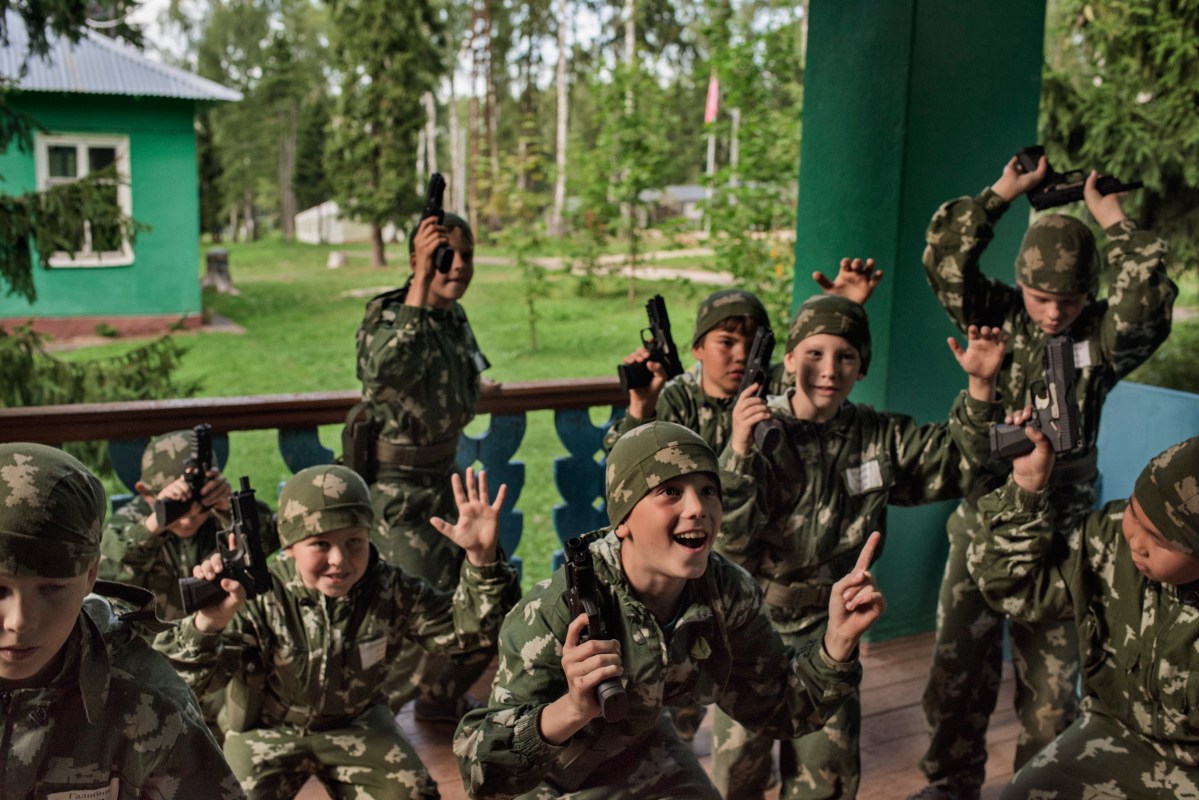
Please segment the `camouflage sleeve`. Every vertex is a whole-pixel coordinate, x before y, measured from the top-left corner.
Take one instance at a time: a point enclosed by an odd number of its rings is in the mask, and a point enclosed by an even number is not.
[[[161,556],[165,538],[162,533],[150,533],[143,523],[148,513],[145,502],[135,501],[126,505],[112,515],[105,527],[101,541],[101,558],[98,575],[101,579],[118,581],[144,587],[144,580],[151,567]]]
[[[745,455],[736,454],[729,443],[721,454],[719,460],[722,497],[723,519],[718,536],[718,549],[721,554],[751,573],[756,572],[772,508],[783,508],[784,502],[776,496],[774,474],[770,459],[754,447]]]
[[[258,640],[246,619],[251,605],[247,603],[222,631],[213,633],[200,632],[196,627],[194,614],[172,624],[170,628],[158,634],[153,641],[153,648],[167,658],[181,678],[199,697],[228,683],[242,659],[233,657],[245,649],[258,647]]]
[[[381,313],[369,329],[360,331],[358,346],[358,372],[365,389],[377,393],[385,391],[389,387],[406,386],[420,380],[430,365],[437,363],[438,356],[431,348],[431,338],[426,310],[401,304],[393,304]]]
[[[246,794],[228,764],[218,743],[214,740],[198,708],[187,718],[169,746],[161,738],[161,764],[149,773],[141,788],[140,798],[165,800],[245,800]],[[169,735],[171,718],[161,718],[164,736]]]
[[[979,502],[980,517],[983,523],[968,548],[967,561],[969,571],[989,604],[998,611],[1027,622],[1059,619],[1070,614],[1072,609],[1068,580],[1062,569],[1068,569],[1069,551],[1078,551],[1079,535],[1076,530],[1067,536],[1053,534],[1055,517],[1047,491],[1029,492],[1022,489],[1009,479],[1002,487],[982,497]]]
[[[1108,361],[1113,364],[1117,378],[1122,378],[1150,357],[1168,336],[1171,329],[1172,309],[1178,290],[1167,274],[1165,262],[1167,243],[1152,232],[1138,230],[1132,222],[1126,220],[1109,227],[1105,232],[1109,239],[1107,262],[1116,272],[1108,298],[1108,306],[1102,323],[1101,344]]]
[[[429,652],[448,653],[467,652],[491,646],[504,617],[519,598],[519,586],[515,572],[507,562],[502,560],[477,568],[464,559],[462,563],[458,585],[452,592],[440,591],[423,578],[409,574],[398,568],[393,573],[396,577],[388,614],[397,623],[393,634],[414,641]]]
[[[659,396],[655,409],[655,413],[652,417],[644,419],[628,414],[616,422],[605,435],[603,445],[605,452],[609,452],[621,435],[639,426],[655,420],[679,423],[696,431],[696,422],[688,418],[694,415],[686,413],[685,395],[686,390],[678,377],[667,382]]]
[[[892,504],[907,506],[917,505],[962,497],[970,487],[972,476],[971,458],[981,459],[973,463],[984,464],[989,460],[989,435],[987,424],[1002,410],[999,403],[985,403],[971,399],[967,392],[961,392],[955,400],[948,421],[919,425],[907,415],[888,414],[887,431],[893,464],[895,480],[889,499]]]
[[[721,596],[733,599],[726,603],[726,625],[733,659],[726,691],[717,704],[737,721],[754,731],[773,738],[794,738],[819,729],[852,693],[861,680],[861,666],[857,658],[845,663],[834,662],[824,652],[821,637],[814,637],[797,648],[787,648],[770,622],[760,589],[744,570],[722,570]]]
[[[468,795],[476,800],[493,800],[512,797],[530,791],[541,782],[565,747],[551,744],[542,737],[539,725],[541,711],[549,704],[567,693],[567,686],[561,664],[563,645],[568,624],[564,613],[555,613],[554,593],[536,592],[519,604],[505,622],[500,632],[497,672],[488,706],[469,712],[461,721],[454,738],[454,750]],[[559,611],[565,608],[565,603],[558,603]]]
[[[1001,325],[1016,299],[1016,290],[1012,287],[986,277],[980,269],[980,257],[993,237],[994,225],[1010,205],[988,188],[974,198],[964,197],[949,201],[937,209],[926,232],[926,246],[923,256],[926,277],[938,300],[956,326],[964,332],[970,324]]]

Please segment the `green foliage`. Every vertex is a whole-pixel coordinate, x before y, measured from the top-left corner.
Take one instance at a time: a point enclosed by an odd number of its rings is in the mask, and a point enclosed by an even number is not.
[[[134,243],[138,232],[149,228],[122,214],[116,198],[118,179],[114,164],[71,183],[54,187],[44,192],[0,197],[0,284],[8,283],[8,295],[16,294],[31,302],[36,301],[36,290],[32,281],[30,239],[36,245],[41,266],[48,269],[50,257],[57,252],[76,253],[83,249],[89,233],[93,252],[118,251],[125,240]]]
[[[1175,320],[1169,339],[1145,363],[1130,375],[1129,379],[1137,382],[1199,394],[1199,372],[1195,364],[1195,355],[1199,350],[1199,319],[1193,317],[1186,320]]]
[[[1142,227],[1160,232],[1170,243],[1173,263],[1191,271],[1199,266],[1199,126],[1195,125],[1199,68],[1199,3],[1162,0],[1128,0],[1118,3],[1099,3],[1082,0],[1057,0],[1051,4],[1047,24],[1046,57],[1041,104],[1040,136],[1056,169],[1077,167],[1144,181],[1145,189],[1130,194],[1123,205]]]
[[[177,381],[174,376],[185,351],[170,337],[164,337],[119,355],[80,363],[67,362],[50,355],[45,348],[45,338],[26,326],[19,326],[10,334],[0,327],[0,407],[33,406],[175,398],[193,396],[199,388],[198,383]],[[98,472],[106,473],[111,471],[105,442],[74,444],[66,448]]]
[[[305,210],[326,201],[332,197],[332,185],[323,165],[324,154],[331,118],[332,100],[318,91],[308,98],[300,110],[293,182],[295,187],[298,209]]]
[[[446,51],[442,20],[436,3],[397,3],[392,0],[328,0],[333,30],[331,51],[334,65],[342,76],[333,125],[325,153],[325,166],[342,213],[380,227],[390,221],[400,222],[420,209],[424,195],[416,186],[414,160],[418,132],[425,120],[420,100],[423,93],[432,90],[445,69]]]

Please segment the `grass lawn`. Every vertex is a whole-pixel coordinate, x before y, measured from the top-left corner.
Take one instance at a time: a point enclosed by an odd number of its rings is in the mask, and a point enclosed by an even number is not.
[[[364,256],[350,256],[347,266],[334,271],[325,267],[329,248],[267,240],[256,244],[228,244],[231,273],[241,294],[236,297],[205,293],[204,308],[244,328],[244,333],[206,332],[177,336],[187,350],[178,378],[201,382],[201,395],[212,397],[356,389],[354,336],[366,302],[373,294],[400,285],[408,273],[405,250],[394,246],[388,249],[395,265],[372,270]],[[661,292],[671,310],[674,337],[684,348],[690,340],[696,304],[714,288],[679,281],[639,282],[636,305],[626,303],[627,281],[622,278],[601,278],[593,295],[579,297],[576,279],[559,271],[548,273],[549,294],[537,299],[537,349],[531,349],[527,308],[519,274],[510,267],[480,266],[464,303],[481,346],[494,366],[485,375],[498,382],[612,375],[621,358],[639,344],[638,331],[646,325],[644,299]],[[527,433],[517,457],[526,463],[526,483],[518,504],[524,515],[524,536],[518,553],[524,560],[526,586],[549,575],[551,552],[559,546],[550,523],[552,506],[561,500],[553,483],[552,458],[566,453],[553,428],[552,412],[529,413]],[[249,475],[256,487],[272,486],[290,476],[277,451],[275,430],[233,433],[227,475]],[[81,360],[120,353],[131,347],[126,342],[60,353],[64,359]],[[325,445],[340,453],[340,426],[326,426],[320,434]],[[487,428],[488,417],[480,417],[467,431],[476,435]],[[608,419],[610,408],[594,408],[592,418],[598,424]],[[681,269],[699,266],[681,258],[669,263]]]

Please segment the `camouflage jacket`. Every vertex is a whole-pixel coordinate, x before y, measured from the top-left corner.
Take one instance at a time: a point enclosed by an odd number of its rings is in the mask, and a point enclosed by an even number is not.
[[[868,535],[875,530],[884,530],[887,504],[910,506],[961,497],[970,484],[972,463],[980,463],[988,457],[988,426],[1000,404],[975,401],[963,390],[954,402],[948,421],[918,425],[912,418],[846,402],[833,419],[822,425],[798,419],[791,413],[789,394],[769,398],[772,416],[782,427],[781,434],[768,440],[768,453],[754,448],[743,457],[726,448],[721,456],[724,520],[715,548],[748,570],[765,588],[778,629],[795,633],[827,614],[827,588],[850,571]],[[781,584],[797,598],[785,605],[771,601],[770,582]]]
[[[668,381],[658,398],[653,419],[681,424],[699,434],[718,454],[724,449],[732,430],[731,417],[736,398],[718,398],[707,395],[702,389],[700,369],[702,365],[698,364],[690,370]],[[609,452],[619,437],[629,430],[651,421],[626,414],[611,427],[604,437],[604,449]],[[788,384],[787,374],[780,363],[772,366],[771,392],[784,392]]]
[[[1066,333],[1075,343],[1075,360],[1078,371],[1076,391],[1085,446],[1081,452],[1059,461],[1059,476],[1072,475],[1082,491],[1089,491],[1095,480],[1095,447],[1103,401],[1117,382],[1146,360],[1169,335],[1173,302],[1178,289],[1168,277],[1165,264],[1166,242],[1152,232],[1138,230],[1131,221],[1124,221],[1107,228],[1106,259],[1112,278],[1109,296],[1090,303]],[[1008,414],[1032,402],[1030,386],[1044,377],[1044,347],[1050,337],[1035,324],[1025,310],[1020,288],[987,278],[980,270],[980,258],[993,236],[993,228],[1010,205],[988,188],[976,197],[962,197],[943,204],[935,213],[927,231],[923,261],[928,282],[955,325],[964,332],[970,324],[1001,326],[1010,338],[1009,355],[998,377],[998,387]],[[984,491],[995,488],[1003,482],[1004,473],[990,471]]]
[[[293,560],[280,550],[269,559],[273,591],[248,601],[221,633],[200,633],[190,616],[156,638],[155,647],[166,655],[191,687],[201,696],[230,681],[229,699],[237,713],[245,714],[245,722],[231,722],[235,730],[288,724],[311,731],[345,726],[374,702],[405,641],[412,640],[431,652],[448,653],[469,651],[492,645],[504,615],[518,598],[516,573],[503,561],[479,569],[463,562],[460,581],[453,593],[437,591],[429,583],[379,559],[373,547],[371,565],[359,583],[343,598],[328,598],[302,584]],[[261,704],[260,713],[245,713],[246,702]]]
[[[179,579],[192,576],[192,568],[216,551],[216,534],[219,529],[227,529],[232,521],[228,515],[218,511],[193,537],[181,538],[168,531],[151,534],[142,523],[154,511],[141,496],[134,498],[110,517],[102,534],[99,576],[103,579],[117,581],[147,589],[155,595],[158,615],[164,619],[173,620],[185,617],[178,585]],[[258,502],[264,549],[268,554],[279,547],[273,515],[267,506]]]
[[[457,304],[450,311],[404,306],[407,286],[372,298],[357,333],[357,372],[363,386],[363,400],[367,403],[380,439],[393,444],[424,446],[456,439],[474,416],[480,389],[480,372],[487,364],[474,338],[463,308]],[[453,455],[446,460],[446,468],[452,468]]]
[[[85,600],[76,626],[66,642],[64,666],[48,687],[0,692],[0,744],[6,753],[0,767],[0,796],[16,799],[94,798],[101,800],[243,800],[245,796],[204,722],[193,694],[168,665],[142,638],[142,622],[154,620],[153,597],[141,589],[99,583]]]
[[[673,635],[667,636],[649,610],[634,597],[620,566],[620,542],[608,528],[588,534],[598,584],[609,592],[608,623],[620,642],[629,707],[626,721],[610,724],[597,717],[561,747],[543,740],[539,727],[541,709],[568,691],[560,661],[571,616],[564,568],[532,590],[509,615],[500,633],[499,666],[488,707],[470,712],[458,726],[454,747],[469,795],[477,800],[515,796],[531,790],[546,778],[565,788],[580,786],[612,759],[642,751],[656,735],[664,706],[716,703],[747,727],[773,737],[791,738],[819,727],[861,680],[860,663],[831,663],[817,638],[796,649],[786,649],[762,610],[761,592],[745,572],[713,553],[704,577],[689,582]]]
[[[1153,741],[1155,748],[1190,767],[1199,767],[1199,608],[1182,603],[1180,588],[1151,581],[1136,568],[1121,528],[1126,501],[1114,501],[1086,516],[1067,536],[1054,536],[1056,511],[1047,492],[1026,492],[1010,481],[980,501],[986,526],[973,540],[968,557],[968,567],[989,603],[997,610],[1022,620],[1054,619],[1072,611],[1078,628],[1082,665],[1084,705],[1122,721],[1125,725]]]

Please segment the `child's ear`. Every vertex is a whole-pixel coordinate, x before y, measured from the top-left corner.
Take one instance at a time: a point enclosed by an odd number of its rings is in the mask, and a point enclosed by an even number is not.
[[[793,354],[794,350],[788,350],[784,355],[783,361],[784,367],[787,373],[794,373],[795,371]]]
[[[99,557],[92,563],[92,564],[88,571],[88,593],[92,592],[98,576],[98,571]]]
[[[618,538],[623,540],[630,535],[630,531],[626,523],[622,522],[615,527],[614,532]]]
[[[702,363],[703,360],[702,356],[703,352],[702,348],[703,342],[702,338],[699,343],[691,348],[691,353],[693,358],[698,362]]]
[[[144,482],[140,480],[136,482],[134,487],[137,493],[148,503],[152,505],[156,499],[156,495],[150,491],[150,487]]]

